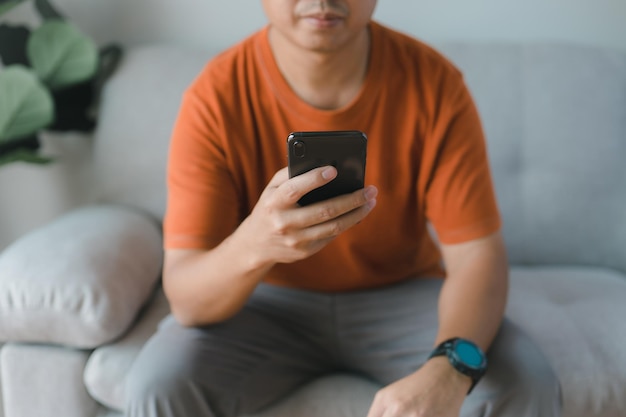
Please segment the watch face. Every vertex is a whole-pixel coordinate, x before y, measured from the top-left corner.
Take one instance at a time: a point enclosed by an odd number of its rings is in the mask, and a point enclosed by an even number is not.
[[[454,347],[454,351],[461,362],[467,366],[475,369],[479,369],[484,366],[484,356],[478,347],[472,343],[464,340],[458,340]]]

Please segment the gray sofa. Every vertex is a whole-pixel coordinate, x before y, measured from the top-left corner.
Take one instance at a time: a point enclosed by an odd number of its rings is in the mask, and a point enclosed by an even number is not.
[[[508,316],[522,326],[544,351],[562,381],[565,417],[626,416],[626,170],[626,53],[572,45],[446,44],[435,45],[463,70],[483,117],[512,268]],[[53,223],[24,236],[0,254],[0,342],[5,342],[0,353],[0,417],[68,417],[117,416],[123,406],[125,374],[140,348],[169,310],[159,286],[161,256],[160,220],[163,214],[165,197],[164,177],[169,135],[183,90],[214,52],[160,46],[132,48],[105,91],[93,147],[93,203],[66,214]],[[311,383],[261,415],[281,417],[365,416],[377,386],[351,375],[331,375]]]

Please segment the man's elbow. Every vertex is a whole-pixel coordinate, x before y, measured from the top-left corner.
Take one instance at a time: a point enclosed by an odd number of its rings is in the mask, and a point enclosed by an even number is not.
[[[233,308],[227,308],[223,306],[201,306],[203,307],[185,305],[185,303],[173,301],[169,296],[171,313],[175,320],[183,327],[202,327],[220,323],[230,319],[239,311]]]

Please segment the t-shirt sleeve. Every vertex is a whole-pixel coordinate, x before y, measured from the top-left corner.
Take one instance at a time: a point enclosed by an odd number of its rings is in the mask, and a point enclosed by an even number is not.
[[[228,162],[221,141],[223,131],[218,113],[220,109],[212,102],[210,97],[203,97],[190,88],[184,95],[176,123],[173,130],[169,150],[167,174],[167,206],[164,222],[164,245],[166,249],[181,248],[209,249],[217,245],[234,231],[238,224],[239,200],[228,167]]]
[[[501,223],[491,176],[484,134],[477,109],[460,73],[456,73],[448,76],[441,90],[440,98],[429,138],[425,147],[425,153],[430,161],[428,186],[426,192],[426,216],[434,227],[440,241],[445,244],[460,243],[489,235],[499,230]]]

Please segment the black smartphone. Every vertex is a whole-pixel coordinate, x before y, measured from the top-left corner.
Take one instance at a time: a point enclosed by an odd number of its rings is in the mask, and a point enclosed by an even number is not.
[[[345,131],[292,132],[287,138],[288,168],[290,178],[304,173],[318,167],[330,165],[334,166],[338,172],[337,177],[329,183],[306,194],[299,201],[299,205],[306,205],[344,194],[350,193],[364,187],[364,183],[366,160],[367,138],[363,132],[355,130]]]

